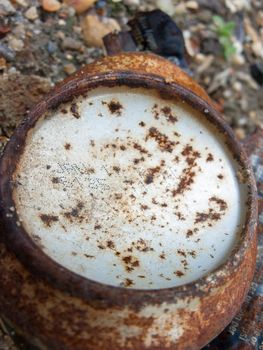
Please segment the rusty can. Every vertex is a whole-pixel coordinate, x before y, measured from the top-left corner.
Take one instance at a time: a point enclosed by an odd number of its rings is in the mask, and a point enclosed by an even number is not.
[[[17,129],[6,147],[0,163],[0,222],[1,226],[0,261],[0,316],[29,342],[41,349],[64,350],[123,349],[199,349],[219,334],[236,314],[247,293],[255,269],[257,208],[255,181],[245,152],[202,88],[175,65],[155,55],[139,53],[126,53],[101,59],[87,66],[58,85],[45,99],[35,106]]]

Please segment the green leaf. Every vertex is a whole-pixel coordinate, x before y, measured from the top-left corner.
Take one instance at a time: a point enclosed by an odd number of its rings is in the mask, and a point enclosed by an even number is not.
[[[214,30],[215,32],[218,36],[219,43],[220,43],[223,49],[224,56],[227,60],[236,52],[236,48],[234,47],[231,39],[232,39],[233,34],[235,27],[235,22],[231,21],[227,22],[225,22],[221,16],[213,16],[212,18],[215,25],[216,26]]]
[[[224,48],[224,56],[227,60],[233,55],[236,53],[236,48],[232,45],[230,45]]]
[[[233,35],[233,31],[235,27],[235,23],[233,22],[229,22],[227,23],[223,26],[219,28],[217,28],[217,32],[219,36],[231,37]]]
[[[220,27],[224,25],[225,23],[222,17],[218,16],[219,15],[214,15],[212,18],[213,21],[216,26]]]

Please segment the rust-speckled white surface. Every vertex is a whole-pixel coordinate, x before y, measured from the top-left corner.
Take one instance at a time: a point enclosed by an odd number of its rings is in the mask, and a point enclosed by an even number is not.
[[[246,200],[246,188],[239,184],[236,174],[238,168],[213,126],[204,122],[204,118],[182,103],[163,100],[155,94],[144,90],[116,88],[112,89],[98,89],[89,93],[87,98],[81,97],[41,119],[30,134],[14,180],[17,184],[14,194],[17,209],[22,223],[31,236],[51,258],[75,272],[90,279],[112,285],[144,289],[152,289],[170,287],[194,281],[214,269],[225,260],[235,243],[244,218],[243,211]]]

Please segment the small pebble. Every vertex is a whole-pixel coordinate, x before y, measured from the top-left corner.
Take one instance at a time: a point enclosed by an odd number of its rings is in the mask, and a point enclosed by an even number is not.
[[[182,2],[180,3],[179,4],[175,6],[174,10],[174,14],[181,15],[187,13],[187,9],[185,3]]]
[[[187,1],[186,4],[186,8],[192,10],[198,10],[199,6],[198,2],[196,1]]]
[[[83,29],[79,26],[73,26],[73,29],[74,33],[79,34],[77,35],[81,34],[82,30]]]
[[[61,3],[59,1],[55,0],[42,0],[42,6],[45,11],[50,12],[54,12],[58,11],[61,7]]]
[[[74,74],[72,73],[76,72],[76,66],[75,68],[74,64],[70,63],[68,65],[67,63],[64,67],[64,72],[69,75]]]
[[[11,37],[8,42],[8,44],[9,48],[15,51],[20,51],[22,50],[24,46],[24,42],[21,40],[14,37]]]
[[[57,51],[58,47],[56,43],[51,41],[49,41],[47,45],[47,51],[51,54],[55,53]]]
[[[245,136],[245,132],[243,128],[236,128],[234,131],[236,136],[239,140],[243,140],[244,139],[246,135]]]
[[[0,16],[3,16],[12,14],[16,12],[16,11],[14,7],[9,0],[1,0],[0,3]]]
[[[256,55],[254,56],[261,57],[263,58],[263,46],[261,42],[259,41],[255,42],[254,41],[251,45],[252,52]]]
[[[261,27],[263,27],[263,11],[259,11],[259,12],[256,19],[257,24]]]
[[[73,58],[73,56],[72,55],[68,53],[67,55],[66,53],[66,59],[68,60],[72,60]]]
[[[233,85],[233,89],[237,92],[241,92],[242,90],[242,83],[238,81],[235,81]]]
[[[25,0],[15,0],[15,3],[23,7],[27,7],[28,6],[28,2]]]
[[[240,106],[242,111],[247,112],[249,107],[248,102],[248,100],[244,98],[240,100]],[[239,123],[237,124],[242,125],[242,119],[239,119]]]
[[[231,56],[231,62],[236,65],[240,65],[238,66],[245,64],[245,59],[243,55],[241,54],[235,54]]]
[[[84,12],[89,9],[89,8],[93,6],[93,4],[97,1],[95,0],[64,0],[64,2],[68,5],[73,7],[78,14],[80,14]]]
[[[7,46],[8,45],[2,44],[0,42],[0,56],[1,56],[7,60],[8,61],[13,61],[15,57],[15,54],[13,50],[10,50],[12,49]]]
[[[66,21],[63,19],[59,19],[58,22],[59,26],[65,26],[66,25]]]
[[[175,8],[174,4],[172,0],[157,0],[156,2],[156,6],[161,10],[171,16],[175,13]]]
[[[133,7],[137,6],[136,7],[140,5],[140,0],[123,0],[123,3],[128,6],[133,6]]]
[[[223,95],[225,98],[230,98],[232,95],[232,91],[230,90],[224,90]]]
[[[1,57],[0,58],[0,70],[4,70],[2,69],[6,68],[7,63],[6,62],[5,58]]]
[[[84,38],[88,45],[91,46],[98,47],[102,47],[103,45],[103,37],[108,34],[115,31],[120,31],[120,27],[118,23],[115,19],[111,18],[107,18],[105,17],[102,19],[95,15],[87,15],[85,19],[82,23],[82,27]]]
[[[206,76],[204,79],[204,82],[208,87],[211,82],[211,77],[210,76]]]
[[[25,13],[25,17],[28,19],[33,21],[38,18],[38,15],[37,10],[35,6],[33,6],[29,8]]]
[[[65,37],[62,43],[63,50],[64,49],[66,49],[80,51],[82,47],[82,46],[81,42],[78,41],[74,39],[69,37]]]
[[[57,33],[55,33],[55,37],[61,40],[64,40],[65,36],[65,33],[61,31],[57,31]]]
[[[196,62],[200,64],[201,63],[203,63],[206,59],[207,55],[206,57],[205,55],[201,53],[197,53],[195,57],[194,58]]]
[[[257,120],[257,112],[255,111],[250,111],[249,114],[249,118],[254,122],[258,121]]]
[[[250,0],[225,0],[225,4],[232,13],[235,13],[239,11],[245,10],[249,10],[251,5],[250,4]]]

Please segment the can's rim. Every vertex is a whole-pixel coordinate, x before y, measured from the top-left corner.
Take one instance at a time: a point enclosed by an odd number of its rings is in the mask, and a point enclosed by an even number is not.
[[[147,301],[158,304],[165,302],[174,301],[178,299],[204,295],[212,289],[224,284],[228,277],[236,272],[243,260],[248,249],[256,234],[257,212],[256,185],[251,167],[245,152],[230,128],[213,106],[190,90],[174,82],[167,83],[163,77],[154,74],[124,70],[84,74],[78,74],[60,85],[55,89],[42,101],[36,105],[15,131],[6,147],[0,162],[0,209],[1,233],[0,238],[32,274],[67,293],[88,301],[96,301],[104,306],[122,305],[132,305],[138,307]],[[29,236],[19,221],[18,215],[15,211],[9,212],[15,206],[12,196],[13,186],[12,177],[24,148],[27,134],[35,125],[37,121],[44,113],[57,107],[62,103],[70,101],[74,97],[82,95],[95,88],[106,87],[127,86],[131,88],[139,88],[154,89],[163,96],[173,99],[179,99],[199,111],[203,117],[211,121],[226,140],[226,145],[243,170],[246,183],[249,191],[247,203],[247,215],[240,239],[227,260],[213,271],[191,283],[179,286],[160,289],[127,289],[122,287],[112,286],[91,280],[76,273],[64,267],[45,254],[41,249]]]

